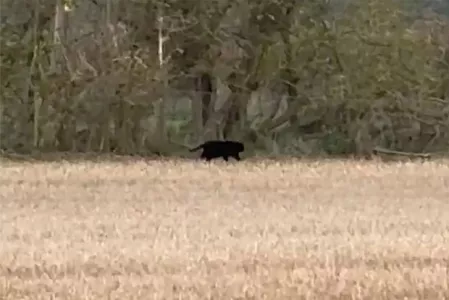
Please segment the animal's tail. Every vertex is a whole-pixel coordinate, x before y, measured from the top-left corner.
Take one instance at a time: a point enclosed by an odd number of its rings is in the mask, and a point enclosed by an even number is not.
[[[197,151],[198,150],[202,148],[203,148],[204,144],[203,144],[199,145],[199,146],[189,150],[191,152]]]

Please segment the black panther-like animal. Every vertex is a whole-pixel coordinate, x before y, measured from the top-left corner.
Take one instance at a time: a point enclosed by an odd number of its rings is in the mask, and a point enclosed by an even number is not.
[[[200,149],[204,149],[201,155],[201,159],[204,159],[208,161],[213,160],[211,159],[222,157],[227,162],[229,157],[232,157],[239,161],[241,160],[239,153],[244,151],[244,144],[240,142],[232,141],[228,141],[212,140],[204,143],[190,150],[191,153]]]

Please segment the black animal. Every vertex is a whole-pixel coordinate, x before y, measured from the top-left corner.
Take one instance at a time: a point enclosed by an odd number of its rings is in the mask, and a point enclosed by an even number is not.
[[[200,158],[209,161],[212,159],[222,157],[227,162],[229,157],[232,157],[239,161],[241,160],[239,153],[244,151],[244,144],[240,142],[232,141],[228,141],[212,140],[204,143],[195,148],[191,149],[190,152],[196,151],[203,148],[203,151]]]

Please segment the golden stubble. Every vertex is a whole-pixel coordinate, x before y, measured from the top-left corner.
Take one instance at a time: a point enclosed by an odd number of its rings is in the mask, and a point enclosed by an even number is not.
[[[443,160],[424,163],[390,163],[346,161],[249,161],[225,164],[219,161],[209,164],[196,161],[137,161],[131,162],[30,163],[2,163],[0,177],[0,299],[363,299],[449,299],[449,163]]]

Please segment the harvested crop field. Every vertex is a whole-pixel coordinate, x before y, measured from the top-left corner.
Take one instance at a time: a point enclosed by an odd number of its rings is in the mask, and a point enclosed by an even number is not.
[[[300,299],[449,299],[449,161],[386,163],[362,161],[247,161],[226,164],[220,161],[209,164],[197,161],[137,161],[131,162],[58,162],[24,163],[2,162],[0,174],[0,299]]]

